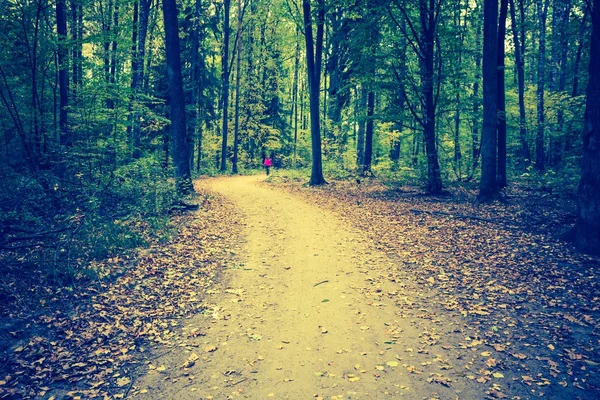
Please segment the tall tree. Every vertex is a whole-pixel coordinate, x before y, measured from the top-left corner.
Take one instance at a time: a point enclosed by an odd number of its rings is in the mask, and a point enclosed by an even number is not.
[[[220,171],[226,171],[226,163],[228,151],[228,118],[229,96],[229,60],[230,22],[230,16],[231,0],[224,0],[223,3],[224,20],[223,25],[222,67],[221,78],[221,90],[222,118],[222,143],[221,150]]]
[[[324,0],[317,0],[317,8],[316,37],[313,37],[313,27],[311,5],[310,0],[303,0],[303,15],[306,51],[307,69],[307,75],[309,90],[309,100],[310,116],[312,159],[311,177],[309,183],[311,185],[321,185],[327,183],[323,177],[322,162],[321,136],[320,121],[320,107],[321,71],[323,47],[325,7]]]
[[[484,0],[484,14],[483,69],[483,123],[481,147],[481,152],[482,164],[479,196],[480,200],[486,200],[493,196],[497,193],[496,169],[497,131],[497,93],[498,87],[497,83],[498,27],[498,0]]]
[[[538,170],[543,171],[545,168],[545,122],[544,97],[545,93],[546,69],[545,64],[546,60],[546,23],[549,4],[549,0],[536,0],[539,34],[538,62],[537,77],[537,123],[536,146],[536,154],[535,165]]]
[[[578,193],[578,200],[577,219],[575,227],[575,243],[580,250],[594,254],[600,255],[600,0],[593,0],[591,15],[592,25],[589,72],[589,80],[587,90],[586,108],[584,119],[582,170]]]
[[[500,0],[500,9],[498,25],[497,48],[497,64],[497,111],[498,124],[497,133],[497,184],[498,188],[502,188],[506,186],[507,182],[507,172],[506,168],[507,156],[506,152],[507,140],[506,106],[505,93],[505,41],[508,0]]]
[[[171,124],[171,138],[173,150],[173,161],[175,165],[175,178],[177,190],[179,194],[184,195],[194,191],[191,179],[189,143],[187,139],[186,124],[186,115],[181,66],[177,7],[176,0],[163,0],[163,11],[165,35],[165,41],[167,68],[169,88],[168,92],[169,96]]]
[[[233,155],[232,166],[232,173],[237,174],[238,172],[238,153],[239,131],[240,100],[241,64],[241,51],[242,19],[242,9],[241,0],[237,0],[237,5],[237,24],[236,47],[237,48],[236,55],[236,78],[235,111]]]
[[[431,194],[440,194],[443,189],[439,162],[436,135],[436,111],[441,83],[440,73],[442,65],[438,34],[437,29],[441,13],[441,0],[419,0],[419,24],[413,23],[410,11],[402,4],[397,6],[406,20],[409,29],[403,28],[403,24],[397,21],[390,11],[390,15],[415,52],[419,60],[420,76],[420,95],[418,99],[421,109],[420,116],[415,105],[407,101],[407,105],[413,116],[422,127],[425,150],[427,158],[427,192]]]
[[[519,137],[521,145],[521,155],[523,160],[529,161],[531,157],[527,137],[527,128],[525,104],[525,74],[524,63],[525,39],[524,28],[522,31],[521,38],[520,40],[517,26],[515,4],[515,0],[510,0],[511,24],[512,29],[515,55],[515,61],[517,72],[518,98],[519,106]],[[522,16],[520,23],[521,28],[524,23],[524,19]],[[521,8],[521,16],[523,11],[522,0],[520,0]]]
[[[132,77],[131,86],[133,94],[132,104],[133,110],[132,132],[133,140],[133,151],[132,156],[138,159],[141,155],[141,120],[140,107],[139,103],[144,79],[144,61],[146,54],[146,40],[147,36],[150,11],[152,0],[139,0],[134,4],[133,35],[133,40],[132,47],[133,51],[132,60]],[[136,16],[136,7],[139,11],[139,15]]]
[[[68,125],[68,120],[69,90],[68,86],[69,80],[68,74],[67,45],[67,27],[66,4],[66,0],[56,0],[56,22],[58,38],[58,72],[59,94],[59,116],[60,138],[60,144],[64,146],[71,146],[72,141]]]

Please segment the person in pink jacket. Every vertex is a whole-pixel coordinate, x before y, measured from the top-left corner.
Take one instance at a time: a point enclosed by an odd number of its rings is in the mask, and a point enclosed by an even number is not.
[[[270,158],[268,157],[266,157],[263,163],[265,167],[266,171],[266,175],[268,176],[269,175],[270,167],[272,166],[272,162]]]

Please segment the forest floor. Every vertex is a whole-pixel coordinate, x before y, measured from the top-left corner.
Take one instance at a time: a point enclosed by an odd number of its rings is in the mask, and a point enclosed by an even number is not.
[[[389,188],[375,181],[335,182],[315,189],[284,177],[245,176],[197,180],[197,188],[203,193],[201,210],[180,220],[182,232],[171,244],[154,246],[128,258],[126,269],[113,280],[91,285],[72,294],[54,293],[48,299],[47,310],[11,332],[5,354],[0,360],[0,397],[186,399],[312,399],[456,399],[517,398],[589,399],[600,397],[600,259],[578,254],[555,237],[572,217],[567,210],[573,204],[552,194],[512,191],[504,204],[477,206],[470,201],[471,194],[459,189],[444,197],[424,197],[413,188]],[[0,314],[25,319],[27,312],[14,309]],[[124,257],[108,260],[108,268],[123,264]]]

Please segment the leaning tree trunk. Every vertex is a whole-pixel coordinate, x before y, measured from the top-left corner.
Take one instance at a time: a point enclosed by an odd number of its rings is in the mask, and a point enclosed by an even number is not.
[[[479,196],[480,200],[486,200],[493,196],[497,193],[496,172],[497,126],[497,63],[498,5],[497,0],[485,0],[484,5],[484,34],[483,57],[483,123],[481,147],[481,162],[482,168],[481,172],[480,191]]]
[[[165,34],[165,41],[167,65],[170,109],[171,113],[171,130],[173,154],[172,156],[175,167],[175,177],[177,192],[181,195],[186,195],[193,191],[189,160],[190,156],[189,151],[189,143],[187,139],[186,124],[186,116],[185,101],[181,68],[178,22],[178,12],[175,0],[163,0],[163,10]]]
[[[590,55],[589,76],[584,124],[582,170],[581,179],[579,185],[577,219],[575,230],[575,244],[582,251],[594,254],[600,255],[600,0],[594,0],[592,15],[592,30]]]

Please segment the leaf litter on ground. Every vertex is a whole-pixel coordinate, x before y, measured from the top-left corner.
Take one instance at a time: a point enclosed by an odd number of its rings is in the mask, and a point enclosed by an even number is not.
[[[154,357],[152,351],[158,349],[170,349],[179,344],[182,319],[210,308],[203,300],[203,293],[209,289],[231,257],[232,240],[237,234],[238,225],[231,223],[237,214],[232,205],[210,194],[199,195],[204,200],[198,212],[175,216],[173,223],[179,227],[179,234],[167,244],[156,243],[148,249],[143,249],[126,265],[117,257],[100,262],[98,268],[119,270],[113,279],[104,279],[70,290],[62,290],[59,299],[55,293],[46,301],[53,305],[40,314],[28,313],[24,309],[17,315],[24,321],[22,331],[14,332],[10,342],[15,344],[0,358],[0,398],[37,398],[53,393],[62,393],[71,397],[94,398],[116,398],[126,396],[133,387],[136,368]],[[183,367],[188,367],[196,361],[194,352]],[[187,337],[203,335],[191,328]],[[211,352],[217,350],[214,346],[205,350]]]

